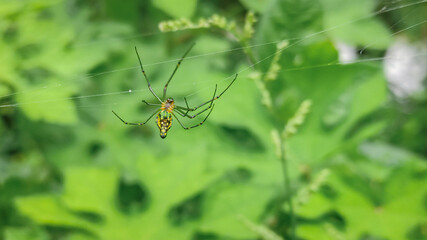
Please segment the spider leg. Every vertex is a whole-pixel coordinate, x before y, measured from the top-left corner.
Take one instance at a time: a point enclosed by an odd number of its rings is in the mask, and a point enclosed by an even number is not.
[[[183,117],[189,117],[187,118],[192,119],[204,112],[210,109],[211,108],[213,107],[211,105],[207,107],[201,111],[194,115],[190,115],[186,114],[188,113],[188,111],[185,113],[181,112],[183,111],[179,109],[173,109]]]
[[[176,114],[177,112],[180,116],[190,118],[188,119],[192,119],[194,118],[200,114],[211,108],[210,106],[209,106],[198,113],[194,115],[190,115],[186,114],[188,113],[188,110],[185,114],[183,111],[183,110],[175,108],[174,111],[176,111]]]
[[[141,70],[147,82],[148,87],[150,91],[159,101],[160,102],[162,102],[160,98],[158,96],[153,90],[146,74],[144,68],[143,70],[143,66],[138,52],[136,47],[135,45],[135,50],[138,58]]]
[[[141,123],[132,123],[124,121],[120,116],[113,111],[112,111],[116,116],[118,118],[125,124],[128,125],[143,125],[147,123],[152,117],[158,113],[158,111],[154,112],[145,122]]]
[[[174,70],[164,87],[163,94],[163,99],[165,99],[167,90],[167,88],[170,82],[180,65],[186,56],[193,47],[195,44],[194,42],[184,54],[179,61],[176,66]]]
[[[184,115],[180,113],[181,116],[190,118],[191,119],[192,119],[204,112],[211,108],[213,105],[213,101],[210,101],[211,104],[207,107],[201,111],[194,115],[188,115],[189,110],[188,109],[191,109],[187,107],[187,112]],[[214,99],[216,95],[217,87],[217,85],[216,85],[214,93],[212,99]],[[188,107],[188,103],[185,98],[185,101],[187,106]],[[177,108],[177,111],[182,111],[182,110]]]
[[[182,110],[175,108],[174,110],[180,115],[183,117],[187,117],[189,115],[185,115],[187,114],[182,111]]]
[[[211,113],[213,109],[214,105],[211,108],[211,109],[208,114],[203,121],[193,126],[189,127],[185,127],[173,112],[172,113],[172,114],[181,126],[186,130],[188,130],[202,125],[207,119]]]
[[[184,114],[187,115],[190,110],[189,111],[190,108],[186,98],[184,97],[185,102],[187,107],[187,112]],[[179,108],[179,107],[178,106],[178,108]]]
[[[160,106],[163,104],[149,103],[145,100],[142,100],[142,102],[150,106]]]
[[[213,98],[212,99],[205,102],[196,107],[192,108],[189,108],[188,105],[186,98],[184,98],[185,101],[187,105],[187,109],[186,107],[176,106],[176,108],[178,108],[182,110],[189,111],[194,111],[201,107],[218,99],[226,92],[235,81],[237,78],[238,75],[237,72],[234,78],[230,84],[218,95]]]

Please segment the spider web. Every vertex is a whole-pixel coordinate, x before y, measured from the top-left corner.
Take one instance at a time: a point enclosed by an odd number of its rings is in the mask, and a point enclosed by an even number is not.
[[[2,104],[0,108],[14,108],[26,105],[40,105],[40,107],[48,107],[51,103],[70,100],[95,99],[103,99],[98,103],[84,103],[76,102],[74,107],[99,111],[110,111],[113,107],[125,104],[136,103],[140,104],[142,99],[149,100],[153,99],[146,86],[146,82],[142,75],[136,57],[134,57],[135,64],[123,67],[76,77],[62,82],[0,96],[0,100],[9,102]],[[205,79],[185,81],[186,75],[191,75],[194,68],[197,68],[199,60],[206,62],[212,61],[217,62],[223,61],[225,55],[231,55],[235,58],[246,59],[243,47],[230,48],[228,44],[224,44],[225,48],[199,54],[193,49],[194,54],[189,54],[175,76],[168,90],[171,95],[177,92],[180,97],[191,97],[200,93],[203,95],[210,96],[217,83],[219,92],[223,90],[237,73],[240,79],[246,79],[251,72],[254,66],[270,61],[277,52],[273,52],[253,63],[243,62],[244,66],[239,68],[234,74],[212,74],[212,70],[204,74]],[[345,28],[365,20],[376,18],[384,14],[417,5],[425,4],[426,0],[421,0],[408,3],[403,0],[388,1],[380,10],[351,21],[341,23],[317,32],[309,34],[299,38],[288,39],[278,39],[272,42],[264,42],[251,45],[246,48],[256,49],[267,46],[274,46],[284,40],[293,41],[292,44],[278,51],[285,51],[298,46],[315,37],[341,28]],[[132,80],[132,87],[118,91],[104,91],[88,94],[79,94],[75,96],[63,98],[54,98],[46,97],[47,92],[70,88],[77,83],[90,80],[94,82],[111,80],[123,73],[132,73],[138,77]],[[165,79],[158,80],[156,74],[151,74],[158,72],[158,68],[164,69],[165,75],[170,74],[187,46],[183,47],[179,46],[180,53],[176,51],[175,57],[157,61],[144,57],[145,49],[140,49],[144,67],[156,92],[161,93]],[[399,56],[385,56],[359,59],[357,55],[361,55],[377,42],[372,42],[361,47],[357,54],[348,61],[334,62],[316,65],[283,69],[278,72],[301,71],[314,68],[324,68],[337,65],[365,62],[379,62],[388,60],[399,61]],[[88,42],[77,43],[76,48],[89,48],[94,45],[101,45],[116,41],[126,42],[129,47],[129,54],[134,55],[133,46],[140,45],[139,41],[149,41],[151,37],[169,34],[160,32],[152,32],[133,35],[121,38],[104,39]],[[426,24],[427,20],[423,19],[412,25],[398,31],[391,30],[412,13],[408,13],[387,26],[391,38],[419,26]],[[401,57],[425,60],[426,51]],[[31,100],[17,103],[15,99],[21,95],[31,96]],[[119,78],[114,81],[121,81]]]

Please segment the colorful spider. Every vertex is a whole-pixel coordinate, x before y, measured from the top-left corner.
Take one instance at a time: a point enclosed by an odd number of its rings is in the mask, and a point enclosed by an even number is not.
[[[187,100],[184,96],[186,107],[176,105],[174,99],[170,97],[166,99],[165,96],[166,96],[167,88],[172,78],[179,67],[181,63],[194,45],[193,43],[190,47],[181,58],[178,63],[164,87],[163,91],[163,95],[162,100],[153,90],[146,74],[143,68],[139,54],[136,47],[135,48],[136,53],[140,64],[141,70],[147,82],[148,88],[152,94],[156,97],[159,103],[149,103],[144,100],[141,101],[150,106],[160,106],[160,108],[150,116],[145,122],[141,123],[131,123],[125,121],[113,111],[112,111],[124,124],[129,125],[143,125],[147,123],[153,116],[157,114],[156,122],[159,129],[161,138],[165,138],[169,129],[171,128],[172,122],[172,117],[174,117],[185,130],[188,130],[202,125],[207,119],[212,111],[214,106],[213,102],[222,96],[229,87],[233,84],[237,77],[237,73],[231,83],[218,95],[216,95],[217,85],[215,87],[213,98],[201,104],[196,107],[190,108],[188,104]],[[177,117],[174,113],[177,113],[183,117],[187,117],[192,119],[209,109],[211,109],[202,122],[190,127],[185,127]],[[193,112],[200,108],[204,106],[209,103],[211,104],[199,112],[192,115],[188,115],[189,112]]]

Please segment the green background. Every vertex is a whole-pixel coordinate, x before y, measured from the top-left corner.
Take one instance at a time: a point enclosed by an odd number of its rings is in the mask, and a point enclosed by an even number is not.
[[[0,240],[42,240],[46,239],[85,240],[99,239],[204,240],[292,239],[292,218],[287,199],[293,201],[297,239],[427,240],[427,117],[425,88],[403,99],[392,94],[385,76],[382,58],[389,47],[401,38],[417,46],[426,42],[426,28],[427,4],[420,1],[326,0],[245,0],[235,1],[179,0],[124,1],[104,0],[0,0]],[[144,126],[125,126],[111,113],[112,109],[128,122],[142,122],[156,110],[140,101],[155,102],[140,71],[134,47],[138,47],[146,72],[159,96],[177,61],[192,43],[196,44],[173,78],[167,93],[182,107],[185,96],[192,107],[210,99],[217,83],[219,92],[227,87],[236,72],[240,72],[237,80],[225,94],[215,102],[215,108],[203,126],[186,131],[175,121],[166,139],[160,139],[154,118]],[[285,155],[291,186],[286,188],[273,132],[281,132],[303,101],[311,99],[312,108],[294,136],[284,139]],[[339,64],[337,43],[345,43],[365,50],[354,63]],[[159,22],[177,19],[175,31],[162,33],[158,28]],[[225,25],[194,26],[211,21],[213,13],[224,18]],[[180,119],[187,126],[201,122],[206,114],[193,119]],[[287,39],[287,46],[277,55],[276,43]],[[276,76],[267,81],[263,76],[277,66]],[[244,19],[249,10],[255,14],[256,22]],[[385,6],[386,13],[374,14]],[[193,25],[178,25],[179,20]]]

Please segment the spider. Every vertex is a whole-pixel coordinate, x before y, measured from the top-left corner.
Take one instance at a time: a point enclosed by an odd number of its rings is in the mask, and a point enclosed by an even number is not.
[[[180,59],[177,64],[174,70],[166,83],[163,90],[163,95],[161,99],[153,90],[147,76],[145,72],[138,52],[135,46],[135,51],[137,55],[139,62],[141,70],[147,82],[148,88],[150,91],[159,102],[160,103],[150,103],[144,100],[141,101],[149,106],[159,106],[160,108],[151,115],[149,117],[145,122],[139,123],[133,123],[124,121],[119,115],[112,111],[124,124],[129,125],[145,125],[153,116],[157,114],[156,121],[158,127],[160,132],[160,137],[164,139],[167,135],[168,130],[171,128],[172,122],[172,117],[174,117],[183,128],[187,130],[200,126],[205,122],[211,113],[214,107],[213,102],[221,97],[229,88],[234,82],[237,78],[237,73],[231,83],[218,95],[216,95],[217,85],[215,86],[215,90],[212,98],[209,100],[195,107],[190,108],[186,98],[184,97],[186,107],[180,106],[176,104],[173,98],[169,97],[165,98],[168,86],[171,80],[184,59],[189,52],[195,44],[192,44],[189,48]],[[205,118],[199,123],[190,127],[185,127],[179,119],[175,113],[179,114],[180,116],[185,117],[192,119],[199,115],[208,110],[209,111]],[[198,112],[193,115],[189,115],[188,112],[193,112],[209,103],[209,105],[202,110]]]

